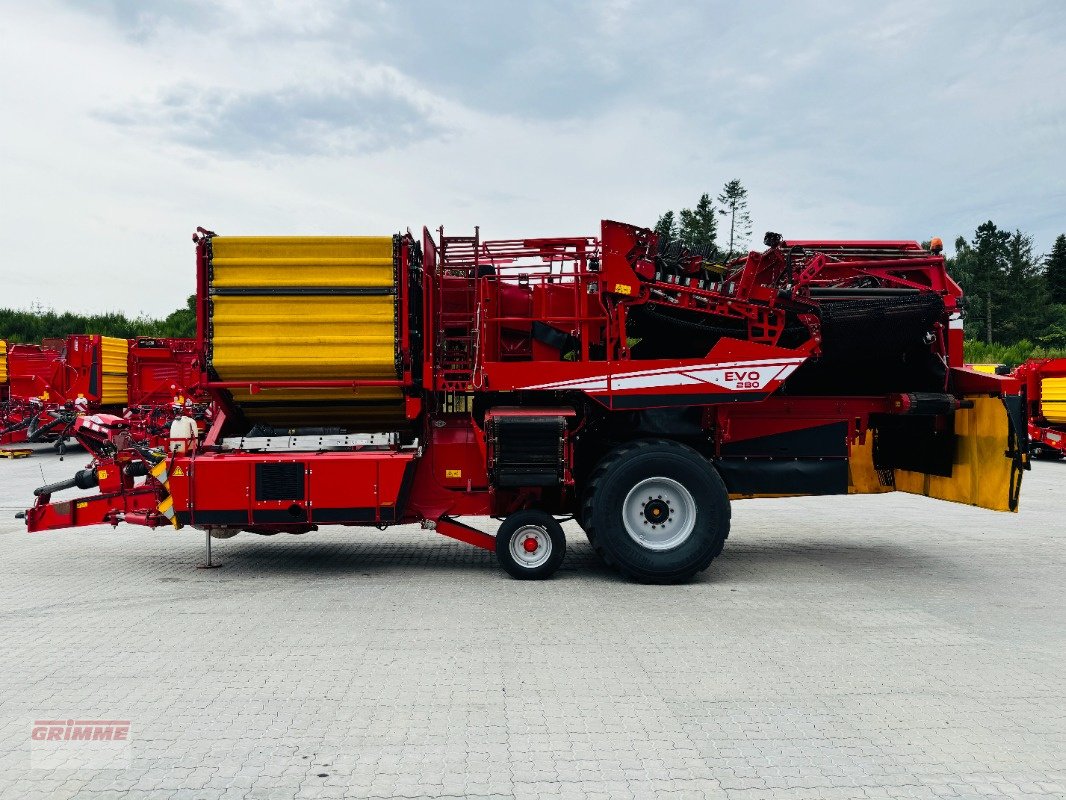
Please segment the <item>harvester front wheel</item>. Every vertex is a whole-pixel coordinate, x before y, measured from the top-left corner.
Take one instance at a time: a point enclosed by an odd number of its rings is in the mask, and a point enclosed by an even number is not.
[[[565,554],[566,542],[562,526],[549,513],[535,509],[527,509],[513,513],[504,520],[496,535],[496,556],[502,567],[514,578],[528,580],[546,579],[552,575],[562,563]]]
[[[668,440],[643,440],[618,447],[604,458],[593,472],[586,497],[583,517],[589,524],[590,539],[603,559],[629,577],[645,583],[680,583],[688,580],[706,568],[722,550],[729,531],[730,509],[727,489],[718,473],[704,457],[688,446]]]

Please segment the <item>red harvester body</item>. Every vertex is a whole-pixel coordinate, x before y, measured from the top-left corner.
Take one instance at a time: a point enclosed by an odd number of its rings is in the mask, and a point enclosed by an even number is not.
[[[311,237],[222,237],[200,229],[197,236],[198,338],[203,383],[219,409],[201,446],[166,456],[127,445],[122,423],[101,419],[85,441],[97,456],[80,482],[42,488],[26,517],[30,531],[118,521],[196,527],[223,538],[239,531],[302,533],[328,524],[375,525],[414,522],[496,552],[503,567],[518,578],[544,578],[558,567],[565,544],[558,516],[573,514],[603,558],[637,580],[657,582],[683,581],[705,568],[721,549],[728,533],[731,498],[868,493],[898,490],[1002,510],[1016,510],[1027,445],[1018,380],[963,367],[961,292],[945,271],[942,255],[907,241],[788,241],[768,233],[765,250],[715,265],[711,252],[665,240],[647,229],[605,220],[599,236],[486,241],[475,236]],[[72,502],[51,503],[52,492],[93,481],[96,474],[102,492]],[[506,518],[494,537],[458,520],[472,514]]]

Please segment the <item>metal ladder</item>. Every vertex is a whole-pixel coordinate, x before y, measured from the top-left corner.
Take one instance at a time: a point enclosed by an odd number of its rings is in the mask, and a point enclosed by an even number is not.
[[[440,241],[439,288],[438,302],[440,331],[435,357],[438,373],[449,386],[458,389],[466,389],[473,379],[478,353],[477,282],[479,254],[479,238],[476,232],[473,237],[445,237],[442,232]]]

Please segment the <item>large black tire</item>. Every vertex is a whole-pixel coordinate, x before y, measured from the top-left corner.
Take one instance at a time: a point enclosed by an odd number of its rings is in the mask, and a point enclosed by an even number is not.
[[[586,505],[585,498],[582,498],[577,511],[574,516],[574,520],[581,528],[590,544],[595,550],[595,543],[591,531],[590,522],[585,516],[585,511]]]
[[[549,513],[536,509],[526,509],[511,514],[503,522],[496,535],[496,556],[502,567],[513,577],[524,580],[539,580],[551,577],[561,564],[565,555],[566,541],[562,526]]]
[[[726,487],[715,469],[703,456],[688,446],[668,440],[641,440],[620,446],[603,458],[590,477],[582,517],[588,525],[588,535],[596,550],[606,562],[631,578],[644,583],[678,583],[687,581],[706,568],[722,550],[729,531],[731,509]]]

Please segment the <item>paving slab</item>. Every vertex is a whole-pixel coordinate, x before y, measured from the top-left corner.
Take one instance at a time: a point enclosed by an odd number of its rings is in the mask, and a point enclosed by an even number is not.
[[[31,458],[0,464],[0,797],[584,797],[859,798],[884,797],[1066,797],[1066,463],[1036,462],[1023,487],[1021,514],[1000,514],[903,495],[746,501],[734,504],[733,531],[722,557],[690,585],[659,588],[628,583],[600,564],[574,523],[566,525],[569,555],[553,581],[514,582],[481,550],[408,526],[386,530],[332,528],[300,536],[244,534],[213,544],[219,570],[201,571],[202,532],[102,527],[29,535],[13,517],[41,483],[67,478],[88,459],[80,450],[60,459],[44,447]],[[129,738],[111,753],[89,753],[79,741],[48,750],[31,738],[35,720],[127,720]]]

